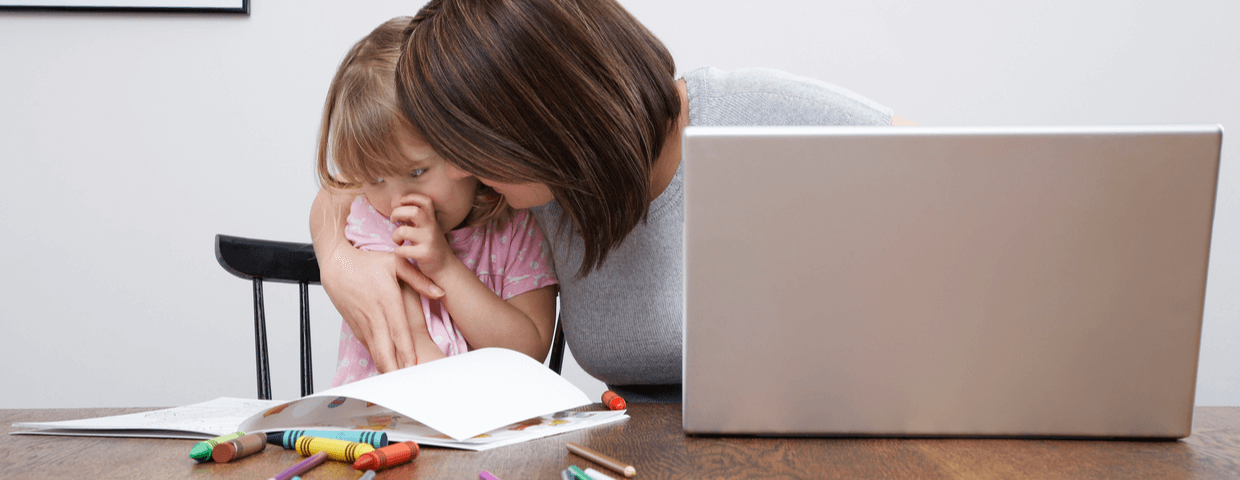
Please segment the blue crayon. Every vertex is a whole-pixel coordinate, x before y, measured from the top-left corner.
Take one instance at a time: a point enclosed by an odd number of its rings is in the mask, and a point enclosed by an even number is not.
[[[274,432],[268,433],[268,443],[279,445],[286,449],[295,449],[297,439],[303,436],[309,436],[349,441],[369,444],[377,449],[388,446],[389,440],[386,432],[366,431],[330,431],[308,430],[288,430],[283,432]]]

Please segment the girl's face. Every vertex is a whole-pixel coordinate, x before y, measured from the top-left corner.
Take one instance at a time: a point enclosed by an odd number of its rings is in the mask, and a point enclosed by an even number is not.
[[[404,135],[401,148],[410,162],[408,172],[367,180],[363,183],[362,190],[370,204],[385,217],[390,217],[394,208],[399,206],[400,197],[410,194],[420,194],[431,198],[437,223],[444,232],[452,231],[462,224],[472,209],[478,180],[445,162],[426,142],[412,135]]]

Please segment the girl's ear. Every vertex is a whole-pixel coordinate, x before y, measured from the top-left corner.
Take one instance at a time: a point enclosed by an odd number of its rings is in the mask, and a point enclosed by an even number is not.
[[[449,178],[453,180],[458,180],[472,176],[472,175],[459,168],[455,165],[450,162],[445,161],[444,164],[445,171]]]

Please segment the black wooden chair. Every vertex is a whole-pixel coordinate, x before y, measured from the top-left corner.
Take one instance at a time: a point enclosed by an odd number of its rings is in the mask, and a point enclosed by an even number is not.
[[[301,396],[313,393],[313,386],[308,295],[309,284],[320,284],[319,270],[312,244],[305,243],[280,242],[216,234],[215,251],[217,260],[224,269],[235,276],[252,281],[254,301],[256,363],[258,394],[259,399],[271,399],[271,385],[262,284],[264,280],[285,283],[297,283],[300,287],[300,320]],[[557,320],[548,366],[557,374],[561,373],[565,343],[562,327]]]

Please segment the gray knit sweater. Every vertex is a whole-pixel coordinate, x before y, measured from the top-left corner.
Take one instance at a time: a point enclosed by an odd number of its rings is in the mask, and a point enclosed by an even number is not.
[[[560,306],[567,343],[576,361],[587,372],[607,384],[630,402],[654,401],[679,402],[682,370],[683,282],[683,241],[684,207],[682,163],[668,188],[651,204],[647,222],[636,227],[619,247],[610,251],[604,264],[584,278],[574,278],[582,262],[583,242],[570,228],[557,231],[562,211],[555,202],[531,209],[550,243],[560,284]],[[890,125],[892,111],[867,99],[833,85],[772,70],[745,70],[726,72],[707,67],[690,72],[683,76],[687,84],[690,126],[818,125]]]

